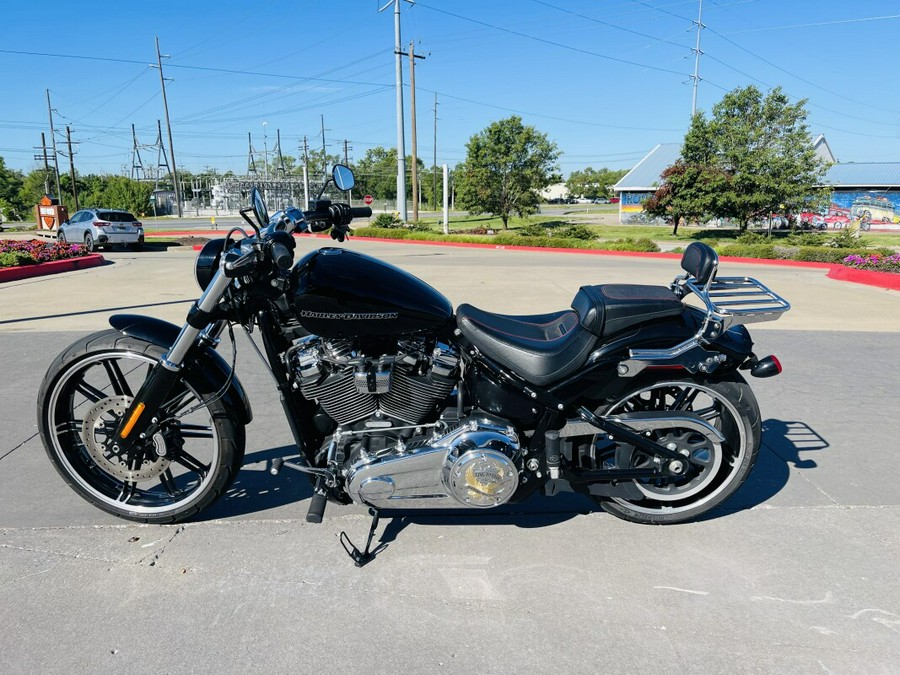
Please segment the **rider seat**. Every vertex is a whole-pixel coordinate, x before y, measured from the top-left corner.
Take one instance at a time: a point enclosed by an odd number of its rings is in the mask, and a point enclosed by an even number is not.
[[[586,362],[588,356],[600,339],[644,322],[678,314],[684,309],[680,299],[665,287],[625,284],[607,284],[596,286],[583,286],[572,301],[572,310],[538,315],[514,316],[488,312],[467,304],[457,307],[457,324],[463,335],[485,355],[536,385],[541,386],[557,381],[573,373]]]

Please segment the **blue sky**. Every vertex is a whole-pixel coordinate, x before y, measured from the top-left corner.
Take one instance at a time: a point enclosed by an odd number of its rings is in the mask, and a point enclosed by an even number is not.
[[[33,0],[4,4],[0,46],[0,152],[8,166],[28,170],[42,131],[49,132],[45,89],[50,89],[57,133],[68,124],[77,144],[76,167],[82,173],[130,171],[133,123],[140,143],[152,144],[163,112],[158,71],[147,66],[155,61],[154,37],[159,36],[166,74],[178,165],[196,171],[208,166],[243,173],[247,167],[248,131],[257,149],[273,149],[280,128],[283,153],[296,155],[304,134],[313,147],[321,147],[321,115],[329,152],[341,152],[346,138],[356,159],[370,147],[396,145],[394,26],[391,8],[379,15],[376,0],[159,1],[154,4],[100,1],[85,3]],[[419,155],[430,166],[434,150],[434,97],[438,98],[437,161],[452,165],[465,158],[465,141],[492,121],[517,113],[559,145],[563,174],[587,166],[629,168],[659,142],[680,142],[689,121],[698,0],[426,0],[401,6],[404,49],[414,40],[416,52],[428,55],[416,68]],[[753,84],[765,90],[780,84],[793,99],[807,98],[811,133],[824,133],[839,161],[900,161],[900,89],[896,85],[900,28],[900,5],[895,1],[704,0],[698,108],[707,111],[731,88]],[[409,128],[409,64],[403,60],[405,122]],[[144,165],[156,163],[155,153],[143,151]]]

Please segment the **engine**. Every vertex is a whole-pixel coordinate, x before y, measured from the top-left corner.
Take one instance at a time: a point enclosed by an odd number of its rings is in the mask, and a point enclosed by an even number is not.
[[[288,355],[296,386],[307,400],[313,400],[336,425],[320,451],[320,457],[343,475],[346,491],[354,501],[380,508],[490,508],[507,502],[517,489],[521,470],[521,449],[516,431],[504,420],[474,410],[466,419],[455,404],[448,405],[448,398],[460,379],[460,358],[451,346],[424,337],[391,342],[391,349],[364,348],[349,340],[312,337],[300,340]]]
[[[292,350],[289,357],[295,376],[295,384],[307,400],[315,400],[329,417],[340,426],[351,425],[366,420],[371,428],[395,426],[397,421],[415,426],[437,412],[438,405],[445,400],[457,383],[459,372],[459,356],[450,346],[423,338],[396,341],[394,353],[366,354],[349,340],[330,340],[311,338]]]

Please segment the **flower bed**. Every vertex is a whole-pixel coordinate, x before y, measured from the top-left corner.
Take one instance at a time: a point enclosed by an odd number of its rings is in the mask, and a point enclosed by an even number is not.
[[[866,255],[852,254],[845,257],[842,262],[846,266],[862,270],[878,271],[883,272],[900,273],[900,253],[885,256],[875,253]]]
[[[9,267],[14,267],[65,260],[82,257],[89,254],[84,247],[79,245],[54,242],[44,242],[37,240],[18,241],[14,240],[1,240],[0,245],[0,268]]]

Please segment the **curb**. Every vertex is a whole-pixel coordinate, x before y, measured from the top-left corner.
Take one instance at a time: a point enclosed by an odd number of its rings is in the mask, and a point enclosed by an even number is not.
[[[890,290],[900,290],[900,274],[867,270],[861,270],[840,265],[833,265],[826,277],[838,280],[878,287]]]
[[[0,283],[15,281],[46,275],[99,266],[106,261],[101,254],[91,254],[82,257],[8,268],[0,268]]]
[[[900,274],[855,269],[833,263],[770,259],[734,257],[722,256],[721,260],[731,263],[739,263],[828,270],[826,277],[836,280],[862,284],[892,290],[900,290]],[[360,241],[465,248],[473,248],[533,252],[545,252],[571,254],[600,255],[664,259],[680,259],[681,253],[613,251],[594,249],[580,249],[487,244],[474,243],[382,238],[353,236],[352,238]],[[220,235],[221,231],[194,232],[178,232],[162,234],[155,236],[186,236],[190,234],[202,236],[211,236]],[[328,235],[316,234],[293,235],[297,236],[328,239]],[[196,245],[192,248],[199,251],[203,245]]]

